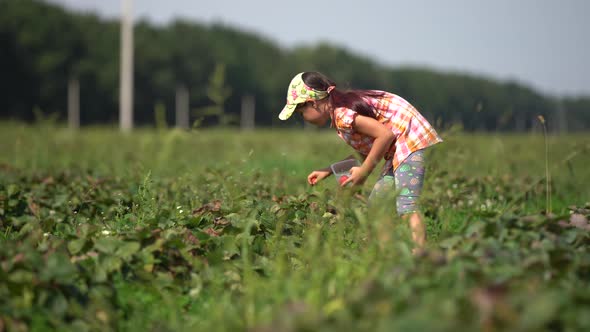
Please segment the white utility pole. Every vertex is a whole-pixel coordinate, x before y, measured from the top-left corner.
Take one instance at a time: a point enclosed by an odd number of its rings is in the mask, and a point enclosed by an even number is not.
[[[567,111],[561,98],[558,102],[557,107],[556,114],[557,112],[557,129],[558,133],[563,134],[567,133],[568,131],[567,115]]]
[[[254,96],[250,95],[246,95],[242,97],[241,110],[241,116],[240,125],[242,130],[251,130],[255,128],[255,101]]]
[[[176,127],[183,129],[189,129],[189,92],[185,85],[178,85],[176,89],[176,98],[175,102],[176,114]]]
[[[124,131],[130,131],[133,127],[133,41],[133,30],[132,7],[132,0],[122,0],[121,31],[120,74],[120,128]]]
[[[80,123],[80,113],[79,90],[79,80],[76,78],[70,78],[68,82],[68,124],[70,128],[75,130],[79,129]]]

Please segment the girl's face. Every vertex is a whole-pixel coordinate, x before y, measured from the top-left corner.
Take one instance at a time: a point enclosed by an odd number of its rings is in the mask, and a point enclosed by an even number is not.
[[[303,119],[307,122],[315,125],[321,127],[325,125],[330,121],[330,116],[329,112],[327,108],[327,103],[322,100],[314,102],[310,101],[301,104],[296,108],[296,112],[302,115]]]

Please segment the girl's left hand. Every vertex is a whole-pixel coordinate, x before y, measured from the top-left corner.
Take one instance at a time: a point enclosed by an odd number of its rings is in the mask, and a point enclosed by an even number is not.
[[[354,186],[361,185],[365,182],[368,176],[368,173],[361,167],[352,167],[350,170],[351,175],[344,181],[339,186],[343,187],[347,185],[348,183],[352,183]]]

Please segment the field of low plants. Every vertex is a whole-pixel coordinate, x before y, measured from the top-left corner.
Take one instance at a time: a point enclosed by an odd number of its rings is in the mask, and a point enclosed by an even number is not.
[[[589,331],[590,323],[590,134],[548,136],[546,145],[543,134],[469,134],[458,131],[440,132],[445,141],[430,150],[422,206],[427,224],[428,248],[414,256],[408,225],[395,215],[393,198],[369,209],[365,199],[376,177],[372,175],[363,188],[340,190],[333,176],[313,187],[306,185],[306,174],[348,156],[352,151],[331,131],[266,129],[247,133],[228,129],[181,131],[165,129],[140,129],[126,135],[113,128],[87,128],[77,133],[48,123],[31,126],[7,122],[0,125],[0,331],[457,331]]]

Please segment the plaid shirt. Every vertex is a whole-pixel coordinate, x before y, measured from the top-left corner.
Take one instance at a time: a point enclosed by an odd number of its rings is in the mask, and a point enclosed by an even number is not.
[[[366,97],[365,100],[373,107],[377,121],[389,128],[395,134],[396,140],[390,151],[385,154],[384,158],[386,162],[383,169],[383,174],[393,167],[393,172],[412,153],[443,141],[435,130],[425,118],[408,102],[401,97],[388,92],[384,92],[383,97]],[[334,122],[339,136],[358,152],[364,155],[368,155],[375,139],[355,131],[352,126],[357,113],[351,109],[344,107],[334,109]]]

